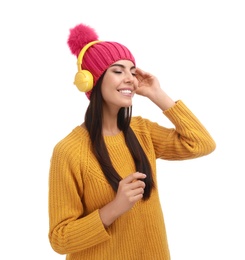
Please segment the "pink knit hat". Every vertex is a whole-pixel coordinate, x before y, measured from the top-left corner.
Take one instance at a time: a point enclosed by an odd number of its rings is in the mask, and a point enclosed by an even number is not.
[[[133,56],[129,50],[125,46],[121,44],[116,42],[106,41],[99,41],[88,48],[85,52],[82,61],[82,69],[87,70],[92,74],[93,78],[93,87],[97,81],[103,73],[107,70],[110,65],[119,60],[128,60],[132,61],[135,66],[135,60]],[[98,41],[98,36],[94,29],[84,24],[80,24],[69,30],[71,31],[67,42],[70,49],[72,53],[78,57],[83,47],[89,43],[94,41]],[[85,93],[90,100],[91,90]]]

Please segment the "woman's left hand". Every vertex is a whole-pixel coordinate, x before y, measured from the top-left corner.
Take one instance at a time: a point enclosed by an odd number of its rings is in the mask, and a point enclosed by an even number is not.
[[[175,103],[165,92],[160,86],[160,84],[157,78],[153,75],[138,68],[136,68],[136,77],[138,81],[138,85],[136,89],[136,94],[144,96],[148,98],[154,103],[163,111],[175,105]]]
[[[153,75],[138,68],[136,70],[136,77],[138,81],[138,86],[136,90],[136,94],[148,97],[152,96],[154,93],[160,89],[160,85],[158,79]]]

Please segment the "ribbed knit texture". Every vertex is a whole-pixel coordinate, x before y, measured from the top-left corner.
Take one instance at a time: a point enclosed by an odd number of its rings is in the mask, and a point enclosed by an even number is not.
[[[91,151],[90,139],[86,130],[78,125],[73,131],[55,146],[51,160],[49,186],[49,210],[50,224],[49,237],[51,245],[55,251],[61,254],[67,254],[66,260],[170,260],[166,231],[157,188],[153,190],[150,200],[137,202],[132,209],[120,217],[108,228],[104,228],[97,210],[114,199],[115,194],[105,178],[97,161]],[[154,180],[157,184],[156,173],[156,159],[160,158],[168,160],[179,160],[195,158],[209,154],[215,149],[215,142],[199,121],[189,110],[182,101],[178,101],[176,105],[163,113],[174,123],[176,129],[168,129],[140,117],[132,117],[131,126],[148,157],[152,167]],[[106,136],[105,140],[113,165],[123,178],[135,171],[134,162],[125,143],[123,133],[113,136]]]

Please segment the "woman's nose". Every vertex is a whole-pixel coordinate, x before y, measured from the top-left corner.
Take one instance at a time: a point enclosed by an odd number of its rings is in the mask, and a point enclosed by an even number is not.
[[[129,73],[126,73],[125,78],[125,82],[129,83],[133,83],[134,79],[135,79],[134,74],[133,76],[131,72],[127,72]]]
[[[129,85],[135,90],[137,89],[138,85],[138,79],[131,73],[129,73],[126,77],[125,75],[125,79],[124,82]]]

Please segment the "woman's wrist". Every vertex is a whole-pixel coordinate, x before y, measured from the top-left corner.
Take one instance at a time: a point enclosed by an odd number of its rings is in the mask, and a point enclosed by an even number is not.
[[[113,201],[107,204],[103,207],[100,210],[99,208],[99,213],[101,220],[105,227],[106,228],[108,227],[120,216],[115,209],[114,203]]]
[[[174,106],[175,105],[175,101],[168,96],[162,89],[159,89],[151,98],[150,96],[150,100],[154,103],[163,111],[168,109]]]

